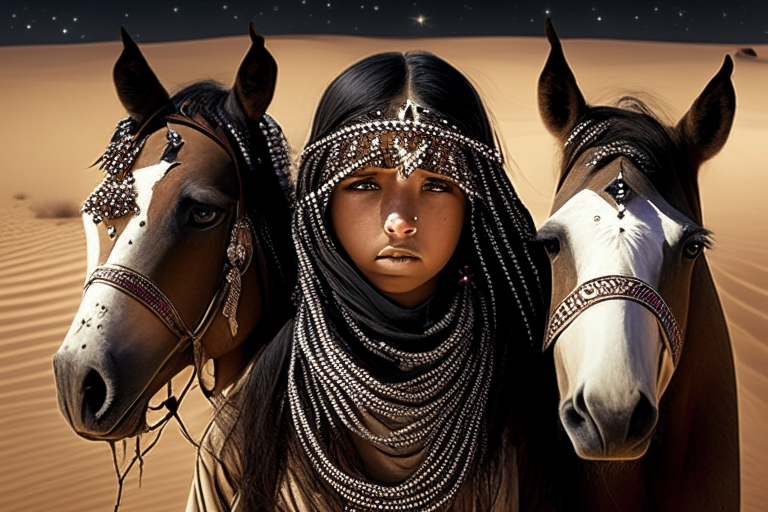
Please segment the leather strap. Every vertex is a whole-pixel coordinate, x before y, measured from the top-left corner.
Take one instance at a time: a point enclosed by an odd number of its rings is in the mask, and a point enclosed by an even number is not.
[[[628,300],[639,303],[648,309],[656,317],[664,332],[665,343],[670,353],[675,368],[679,361],[683,340],[681,331],[675,318],[670,309],[657,291],[642,280],[630,276],[610,275],[596,278],[588,281],[576,287],[555,309],[550,318],[542,351],[546,351],[556,340],[561,333],[582,313],[588,308],[598,303],[610,300]]]

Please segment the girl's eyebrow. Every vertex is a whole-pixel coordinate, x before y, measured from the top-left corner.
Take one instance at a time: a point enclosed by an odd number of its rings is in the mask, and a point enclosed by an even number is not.
[[[374,176],[379,174],[379,171],[372,168],[368,168],[364,170],[363,169],[356,171],[349,176],[349,178],[360,177],[367,177]]]

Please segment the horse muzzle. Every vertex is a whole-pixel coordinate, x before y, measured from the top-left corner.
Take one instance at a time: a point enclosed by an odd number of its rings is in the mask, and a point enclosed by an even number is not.
[[[74,321],[62,345],[53,359],[59,407],[70,426],[78,435],[91,440],[118,439],[137,434],[146,428],[145,417],[148,402],[161,386],[167,373],[173,375],[192,362],[176,349],[178,340],[175,334],[144,306],[128,295],[108,285],[97,283],[88,288]]]
[[[679,359],[682,335],[670,310],[655,290],[641,280],[627,276],[605,276],[582,283],[556,307],[550,321],[544,348],[546,349],[557,341],[555,360],[562,399],[559,412],[562,423],[580,458],[596,460],[630,460],[642,456],[648,448],[658,417],[658,400],[666,384],[665,364],[673,367]]]

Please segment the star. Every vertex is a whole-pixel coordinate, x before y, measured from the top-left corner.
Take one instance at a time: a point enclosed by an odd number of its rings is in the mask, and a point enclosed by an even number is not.
[[[379,10],[379,6],[378,5],[374,5],[373,9],[375,10],[373,11],[377,11]]]
[[[419,15],[419,16],[411,18],[411,19],[415,21],[415,23],[421,26],[425,25],[423,24],[430,18],[428,18],[423,15]]]
[[[178,7],[174,7],[173,10],[174,13],[178,13],[179,12],[179,8]]]

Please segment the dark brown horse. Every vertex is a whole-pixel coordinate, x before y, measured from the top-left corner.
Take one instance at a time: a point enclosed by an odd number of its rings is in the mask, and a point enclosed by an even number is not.
[[[106,177],[84,204],[84,221],[88,246],[88,275],[82,302],[71,328],[53,361],[60,409],[74,431],[86,439],[114,441],[148,431],[146,415],[150,399],[184,368],[195,362],[200,373],[206,361],[214,361],[213,381],[202,383],[213,394],[237,378],[253,354],[273,336],[291,314],[289,298],[295,278],[290,232],[291,191],[287,145],[278,124],[265,113],[273,95],[278,67],[251,24],[251,46],[238,71],[234,86],[230,91],[212,82],[199,82],[170,97],[126,31],[121,31],[124,48],[113,70],[117,95],[130,116],[120,123],[101,162]],[[170,415],[175,414],[176,396],[165,401]]]
[[[588,106],[564,57],[560,41],[549,21],[546,30],[552,49],[539,81],[539,110],[548,129],[563,146],[563,161],[551,214],[537,234],[550,255],[553,284],[549,326],[544,348],[552,350],[560,395],[559,415],[568,439],[562,439],[560,483],[557,492],[563,510],[612,511],[737,511],[740,497],[737,392],[730,341],[721,305],[703,252],[711,236],[703,226],[697,176],[701,164],[719,152],[727,140],[735,112],[735,94],[730,78],[733,66],[730,56],[676,126],[665,126],[638,100],[624,97],[616,107]]]

